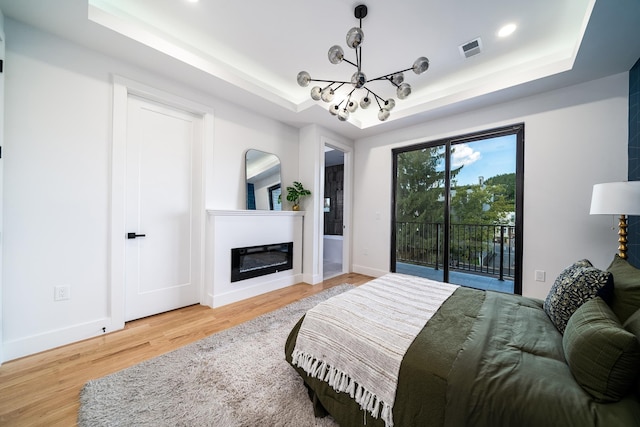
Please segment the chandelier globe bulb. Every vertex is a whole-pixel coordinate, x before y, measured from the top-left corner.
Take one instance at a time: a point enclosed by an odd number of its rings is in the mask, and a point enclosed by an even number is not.
[[[385,109],[380,109],[378,113],[378,119],[381,121],[385,121],[389,118],[390,114],[389,110]]]
[[[347,33],[346,38],[346,42],[347,46],[353,49],[357,49],[362,43],[364,38],[364,34],[361,28],[357,27],[352,27]]]
[[[315,86],[311,89],[310,94],[311,98],[316,101],[322,100],[321,99],[321,94],[322,90],[319,86]]]
[[[396,84],[394,85],[399,85],[403,83],[404,81],[404,74],[401,72],[393,75],[391,78],[392,83]]]
[[[310,74],[306,71],[300,71],[297,76],[297,80],[298,84],[302,87],[304,87],[308,86],[311,80],[311,78]]]
[[[366,76],[363,72],[359,71],[357,71],[352,75],[351,80],[351,82],[354,87],[358,88],[362,88],[366,83]]]
[[[347,121],[349,117],[350,114],[346,107],[341,109],[339,109],[337,116],[339,121]]]
[[[383,110],[389,111],[393,109],[394,108],[396,104],[394,99],[393,98],[389,98],[389,99],[385,101],[383,106],[382,107]]]
[[[343,61],[344,56],[344,52],[341,46],[337,45],[333,45],[329,50],[328,53],[328,57],[329,61],[333,64],[338,64]]]
[[[398,86],[397,91],[397,95],[399,99],[406,99],[411,93],[411,87],[408,83],[403,83]]]
[[[414,63],[412,68],[415,73],[419,75],[427,71],[429,67],[429,62],[428,58],[424,57],[419,57]]]
[[[350,100],[349,101],[347,105],[347,110],[350,112],[355,112],[358,108],[358,103],[354,101]]]
[[[335,93],[332,87],[325,87],[321,92],[321,99],[325,102],[330,102],[333,100]]]
[[[339,106],[336,104],[331,104],[329,107],[329,112],[330,114],[335,116],[337,115],[339,110]]]
[[[360,106],[362,109],[366,109],[370,106],[371,102],[371,99],[367,96],[366,96],[362,98],[360,102]]]

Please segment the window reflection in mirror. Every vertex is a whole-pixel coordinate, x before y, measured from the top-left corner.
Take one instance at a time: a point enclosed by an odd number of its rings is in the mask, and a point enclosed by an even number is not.
[[[246,209],[251,210],[282,210],[281,189],[280,164],[279,158],[275,155],[257,150],[250,149],[245,153],[246,179]]]

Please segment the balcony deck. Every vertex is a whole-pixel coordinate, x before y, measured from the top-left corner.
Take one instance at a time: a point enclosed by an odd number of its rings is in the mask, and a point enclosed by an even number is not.
[[[449,276],[450,283],[482,290],[489,290],[514,294],[514,284],[513,280],[499,280],[498,278],[470,273],[466,273],[457,271],[450,271]],[[441,280],[443,275],[442,270],[436,270],[433,268],[405,263],[396,262],[396,272],[406,274],[427,278],[434,280]]]

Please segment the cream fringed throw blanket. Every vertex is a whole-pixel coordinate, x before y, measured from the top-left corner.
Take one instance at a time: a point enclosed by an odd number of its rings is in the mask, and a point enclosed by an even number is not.
[[[326,300],[307,312],[300,329],[292,356],[293,364],[301,368],[309,375],[324,380],[336,391],[347,393],[375,418],[381,417],[387,427],[393,427],[392,407],[394,403],[400,366],[406,351],[427,322],[459,286],[401,274],[390,273],[352,290]]]

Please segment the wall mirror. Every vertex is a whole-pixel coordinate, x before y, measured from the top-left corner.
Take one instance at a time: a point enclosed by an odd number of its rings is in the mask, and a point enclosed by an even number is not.
[[[246,189],[246,210],[282,210],[281,189],[280,160],[276,155],[257,150],[249,149],[245,155]]]

